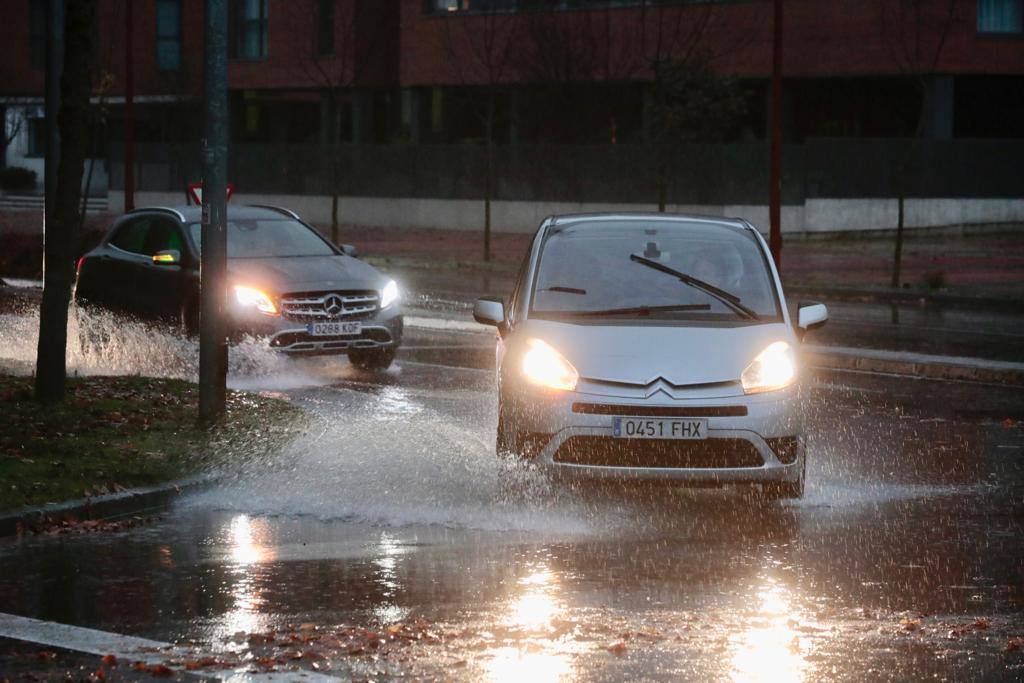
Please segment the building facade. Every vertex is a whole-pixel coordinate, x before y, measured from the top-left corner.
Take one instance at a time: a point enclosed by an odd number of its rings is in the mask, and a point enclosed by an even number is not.
[[[650,141],[652,112],[665,69],[696,69],[727,81],[742,103],[734,126],[714,133],[723,141],[762,141],[767,131],[772,41],[772,0],[230,0],[229,80],[233,142],[264,144],[394,143],[443,144],[492,140],[498,144],[614,144]],[[1024,138],[1024,0],[785,0],[783,128],[789,143],[822,137],[886,138],[919,136],[932,139]],[[193,144],[202,137],[203,0],[98,0],[95,156],[101,160],[124,139],[124,108],[127,65],[133,66],[134,138],[141,145]],[[46,32],[46,0],[10,0],[4,20],[14,29],[0,48],[0,103],[5,123],[3,162],[41,169],[42,111]],[[106,164],[96,176],[97,189],[106,184]],[[132,30],[133,52],[125,54],[125,34]]]

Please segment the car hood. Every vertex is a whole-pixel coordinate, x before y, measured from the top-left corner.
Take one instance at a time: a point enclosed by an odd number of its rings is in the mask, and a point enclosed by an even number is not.
[[[228,261],[229,275],[233,283],[250,285],[277,294],[306,291],[381,289],[388,279],[370,265],[349,256],[331,256],[267,258],[233,258]]]
[[[532,319],[524,323],[522,339],[533,336],[542,339],[563,354],[576,368],[581,378],[593,380],[646,386],[661,378],[673,385],[680,386],[737,381],[748,364],[768,345],[781,340],[795,345],[794,333],[784,323],[775,323],[726,327],[611,325],[579,324]]]

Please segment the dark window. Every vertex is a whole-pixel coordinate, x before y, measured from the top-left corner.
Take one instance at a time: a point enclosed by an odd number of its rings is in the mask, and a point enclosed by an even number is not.
[[[334,53],[335,49],[335,0],[319,0],[317,19],[318,25],[318,54],[323,55],[329,55]]]
[[[127,222],[119,228],[110,241],[112,245],[125,251],[137,254],[145,254],[145,248],[152,219],[148,218],[138,218]]]
[[[45,118],[30,118],[26,120],[27,126],[28,145],[27,156],[38,158],[45,156],[46,142],[45,131],[46,133]]]
[[[166,220],[153,220],[146,236],[143,253],[151,256],[161,251],[171,250],[182,251],[182,239],[179,231],[174,224]]]
[[[30,69],[41,70],[45,69],[46,53],[46,0],[29,0],[29,59]]]
[[[157,0],[156,11],[157,22],[156,31],[157,64],[160,71],[178,71],[181,67],[181,0]]]
[[[230,20],[232,25],[231,30],[231,56],[238,59],[264,59],[267,55],[267,0],[233,0],[231,5]]]
[[[977,33],[985,33],[1018,34],[1024,32],[1024,0],[977,0]]]

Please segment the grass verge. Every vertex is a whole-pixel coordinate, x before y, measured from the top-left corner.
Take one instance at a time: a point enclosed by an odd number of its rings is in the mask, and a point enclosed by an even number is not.
[[[226,417],[221,425],[208,429],[197,426],[198,386],[187,381],[138,377],[97,377],[69,379],[66,402],[55,406],[43,406],[32,400],[32,379],[0,374],[0,510],[67,500],[169,481],[243,457],[258,456],[279,447],[303,425],[303,413],[283,399],[229,390]]]

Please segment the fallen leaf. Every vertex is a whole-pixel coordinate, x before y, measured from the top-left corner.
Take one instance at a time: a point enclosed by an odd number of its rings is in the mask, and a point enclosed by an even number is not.
[[[117,666],[118,661],[116,656],[112,654],[106,654],[101,659],[101,663],[107,666]]]
[[[989,624],[987,618],[981,617],[975,619],[973,624],[976,629],[980,630],[984,630],[988,628]]]
[[[903,630],[909,632],[917,630],[920,627],[921,623],[920,619],[904,618],[900,620],[900,625]]]
[[[1005,649],[1006,652],[1013,652],[1018,650],[1024,648],[1024,637],[1012,637],[1008,639]]]
[[[625,642],[619,641],[607,647],[606,650],[616,656],[620,657],[624,655],[627,648]]]

